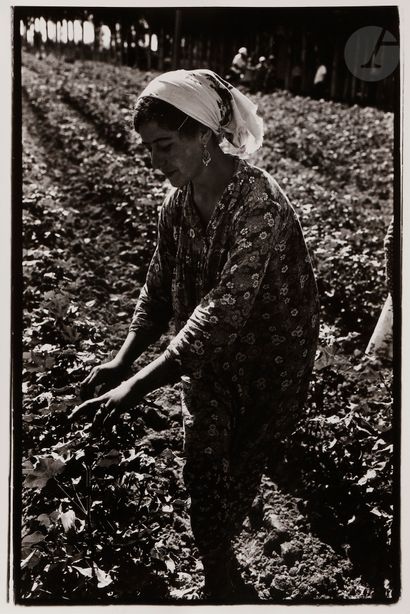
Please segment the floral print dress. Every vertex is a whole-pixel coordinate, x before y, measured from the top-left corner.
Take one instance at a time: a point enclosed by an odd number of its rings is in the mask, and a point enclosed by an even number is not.
[[[226,551],[232,537],[239,529],[256,493],[265,461],[276,437],[288,431],[301,415],[315,356],[319,324],[319,307],[317,289],[310,259],[297,215],[275,180],[266,172],[236,157],[235,171],[205,228],[193,201],[192,186],[188,184],[170,194],[160,211],[158,241],[134,314],[130,329],[151,328],[159,332],[165,331],[172,316],[175,320],[177,333],[165,351],[179,363],[182,379],[182,402],[186,453],[185,481],[191,496],[191,524],[199,549],[205,559],[213,551]]]

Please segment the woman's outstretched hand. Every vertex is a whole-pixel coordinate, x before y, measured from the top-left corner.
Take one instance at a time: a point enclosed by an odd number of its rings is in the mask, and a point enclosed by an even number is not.
[[[77,420],[87,416],[92,416],[93,428],[97,427],[101,427],[105,428],[113,425],[117,416],[124,411],[130,408],[144,396],[138,386],[138,382],[127,380],[116,387],[101,395],[93,399],[87,400],[80,405],[74,408],[69,417],[71,419]]]
[[[150,392],[165,385],[175,383],[180,377],[179,365],[165,353],[147,365],[136,374],[104,393],[93,399],[86,400],[80,405],[74,408],[68,419],[77,419],[87,414],[93,417],[93,427],[100,425],[106,426],[113,423],[118,414],[131,408]],[[115,360],[94,368],[83,383],[88,393],[93,391],[96,385],[109,382],[109,378],[117,378],[118,383],[124,376],[124,367],[120,368]]]
[[[114,359],[106,363],[94,367],[85,379],[80,383],[80,398],[83,400],[89,400],[93,395],[97,386],[102,385],[112,388],[120,383],[124,376],[127,369],[120,361]]]

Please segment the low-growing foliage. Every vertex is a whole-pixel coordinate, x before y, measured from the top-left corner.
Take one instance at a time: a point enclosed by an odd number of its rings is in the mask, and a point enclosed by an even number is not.
[[[23,448],[22,543],[19,597],[22,601],[72,603],[160,601],[187,596],[199,573],[188,520],[186,495],[182,483],[182,433],[174,388],[155,395],[124,416],[111,432],[93,434],[89,423],[71,423],[67,417],[78,401],[78,384],[93,365],[108,358],[125,337],[132,310],[154,249],[158,209],[168,187],[146,164],[138,141],[132,133],[132,104],[150,76],[135,70],[96,62],[78,62],[69,65],[50,57],[41,61],[25,54],[23,60],[23,241]],[[263,148],[250,160],[271,172],[286,192],[300,217],[318,280],[322,306],[321,340],[305,419],[283,444],[281,459],[272,459],[270,470],[280,487],[299,496],[315,530],[340,552],[349,547],[351,559],[372,584],[372,594],[383,600],[391,596],[392,572],[392,369],[363,353],[385,299],[383,239],[392,211],[392,115],[373,109],[363,109],[278,93],[255,97],[265,118],[266,136]],[[345,589],[332,584],[320,586],[323,595],[350,597]],[[270,594],[280,594],[292,580],[283,572]],[[313,585],[290,594],[321,595]],[[374,556],[374,566],[362,556],[365,549]],[[351,595],[363,594],[350,584]],[[153,350],[162,348],[167,336]]]

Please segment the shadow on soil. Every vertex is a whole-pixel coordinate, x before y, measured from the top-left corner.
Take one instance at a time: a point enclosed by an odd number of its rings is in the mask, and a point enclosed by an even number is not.
[[[267,474],[278,486],[281,490],[299,498],[298,505],[300,513],[304,515],[312,532],[323,541],[327,543],[338,553],[347,555],[356,571],[374,590],[373,599],[386,601],[385,578],[389,579],[393,594],[399,591],[396,571],[399,553],[392,549],[387,531],[383,532],[380,525],[364,500],[359,488],[349,483],[326,455],[319,457],[316,452],[303,449],[293,442],[292,447],[284,445],[268,463]]]

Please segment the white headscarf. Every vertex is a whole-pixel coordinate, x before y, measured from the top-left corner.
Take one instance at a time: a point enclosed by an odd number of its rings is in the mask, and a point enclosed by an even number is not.
[[[211,70],[201,69],[188,71],[182,69],[164,73],[153,79],[139,96],[137,100],[148,96],[160,99],[174,106],[186,114],[209,128],[216,134],[224,137],[243,154],[251,154],[261,146],[263,138],[263,119],[257,115],[257,106],[246,96]]]

